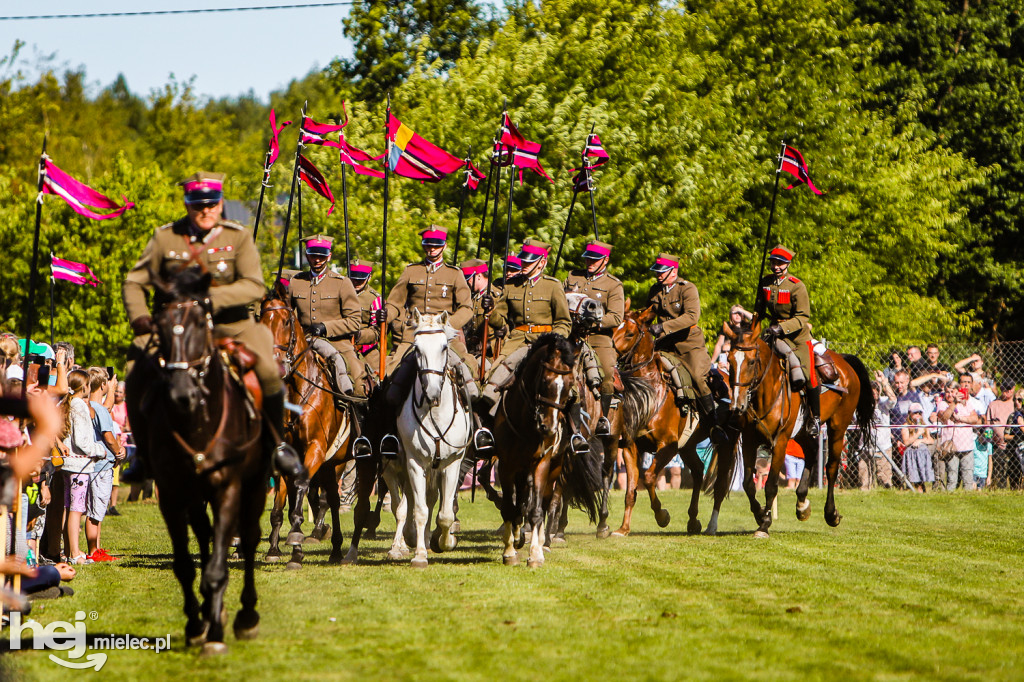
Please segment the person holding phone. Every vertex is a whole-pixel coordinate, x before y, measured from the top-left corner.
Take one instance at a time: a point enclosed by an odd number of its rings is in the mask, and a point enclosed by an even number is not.
[[[977,424],[981,422],[976,411],[968,406],[969,392],[965,389],[954,388],[947,390],[945,404],[940,407],[940,420],[948,426],[943,430],[940,456],[945,469],[947,491],[954,491],[961,480],[965,490],[974,490],[974,468],[973,455],[975,443],[974,429],[964,426]]]
[[[64,537],[69,561],[74,564],[87,564],[93,562],[79,549],[79,540],[81,519],[86,510],[90,473],[95,462],[106,459],[107,449],[96,440],[88,400],[90,393],[90,379],[87,372],[75,369],[70,374],[68,381],[71,392],[68,420],[69,428],[65,443],[69,452],[64,458],[62,474],[65,480],[64,499],[66,518]]]

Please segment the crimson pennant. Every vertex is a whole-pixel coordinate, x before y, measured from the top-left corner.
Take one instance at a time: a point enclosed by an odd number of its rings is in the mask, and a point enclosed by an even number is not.
[[[332,212],[335,204],[335,200],[325,178],[312,162],[302,155],[298,154],[299,172],[299,177],[312,189],[317,193],[331,202],[331,206],[328,212],[328,216]]]
[[[779,170],[787,173],[797,178],[797,182],[785,188],[790,189],[799,184],[806,184],[813,193],[820,196],[822,193],[813,183],[810,178],[807,165],[801,153],[793,147],[786,145],[780,160],[780,166]]]
[[[523,178],[523,170],[531,170],[550,181],[554,182],[540,165],[539,157],[542,145],[528,140],[521,134],[505,112],[503,118],[500,140],[496,143],[495,150],[499,157],[499,165],[508,165],[507,150],[511,150],[511,164],[519,168],[519,179],[522,184]],[[499,152],[499,144],[502,148]]]

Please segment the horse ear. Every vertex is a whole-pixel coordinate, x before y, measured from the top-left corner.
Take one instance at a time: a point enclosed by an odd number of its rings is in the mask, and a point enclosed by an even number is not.
[[[723,335],[724,335],[732,341],[737,340],[738,336],[730,324],[727,321],[723,326],[722,331]]]
[[[438,323],[442,326],[448,326],[449,315],[448,311],[442,311],[438,316]]]
[[[286,301],[288,300],[288,285],[286,285],[282,279],[278,278],[275,282],[271,289],[272,296],[281,300]]]
[[[631,299],[630,297],[626,297],[624,307],[624,312],[628,313],[630,311],[631,307]]]
[[[750,326],[751,334],[755,336],[760,335],[760,327],[761,321],[756,312],[749,322]]]
[[[652,305],[641,311],[636,320],[646,325],[650,323],[655,317],[654,305]]]

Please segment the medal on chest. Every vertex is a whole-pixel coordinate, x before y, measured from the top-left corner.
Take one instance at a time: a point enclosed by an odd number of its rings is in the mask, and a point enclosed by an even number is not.
[[[217,265],[216,268],[219,272],[224,273],[227,269],[227,264],[224,260],[220,260]]]
[[[443,284],[441,292],[441,297],[446,299],[447,295],[448,289],[448,284]]]

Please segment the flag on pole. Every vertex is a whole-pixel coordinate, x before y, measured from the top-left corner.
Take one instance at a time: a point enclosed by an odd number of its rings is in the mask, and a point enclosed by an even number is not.
[[[51,273],[53,278],[68,281],[78,285],[88,284],[94,287],[101,283],[90,268],[84,264],[58,258],[51,252]]]
[[[607,152],[604,148],[597,134],[589,134],[582,156],[585,164],[588,158],[594,159],[591,165],[583,167],[586,170],[594,170],[601,167],[610,160]]]
[[[380,178],[384,178],[384,172],[362,165],[362,162],[371,161],[382,157],[373,157],[366,152],[348,144],[342,133],[339,138],[340,162],[353,168],[354,172],[363,175]]]
[[[798,181],[785,189],[791,189],[798,184],[806,184],[813,193],[820,196],[822,193],[813,183],[810,178],[807,165],[801,153],[793,147],[786,145],[780,159],[780,166],[779,170],[786,172],[795,177]]]
[[[447,175],[461,169],[465,164],[464,160],[454,156],[416,134],[391,114],[387,126],[388,151],[386,161],[391,171],[400,176],[427,182],[437,182]]]
[[[581,169],[573,179],[573,191],[576,193],[588,192],[593,190],[594,188],[593,178],[588,171],[588,169]]]
[[[298,173],[300,178],[312,189],[317,193],[331,202],[331,206],[328,212],[328,216],[332,212],[335,204],[335,200],[326,180],[322,174],[313,163],[301,154],[298,157],[299,169]]]
[[[478,189],[480,181],[488,177],[467,158],[465,163],[466,163],[467,168],[465,172],[466,176],[466,180],[464,184],[469,190],[474,191]]]
[[[111,199],[73,178],[57,167],[48,156],[44,155],[44,168],[42,182],[42,194],[52,194],[60,196],[76,213],[95,220],[104,220],[119,217],[128,210],[134,207],[134,203],[128,202],[124,196],[125,205],[120,205]],[[93,207],[112,210],[109,214],[99,214],[88,207]]]
[[[272,135],[269,144],[269,154],[265,166],[265,171],[269,171],[272,166],[278,158],[280,152],[279,135],[284,128],[291,124],[291,121],[285,121],[279,128],[276,124],[276,112],[272,109],[269,116],[269,120],[271,127]]]
[[[502,131],[499,141],[496,145],[496,151],[499,155],[499,161],[503,161],[502,165],[508,165],[507,157],[503,158],[501,154],[507,154],[506,150],[510,149],[512,154],[511,163],[519,169],[519,177],[521,184],[523,180],[523,170],[527,169],[532,170],[553,183],[553,181],[540,165],[539,156],[542,144],[526,140],[511,121],[506,111],[503,115]],[[504,148],[498,152],[498,145]]]
[[[340,143],[327,139],[328,134],[341,131],[347,125],[347,121],[339,125],[318,123],[309,116],[304,116],[301,125],[301,141],[303,145],[307,144],[334,147],[339,147]]]

